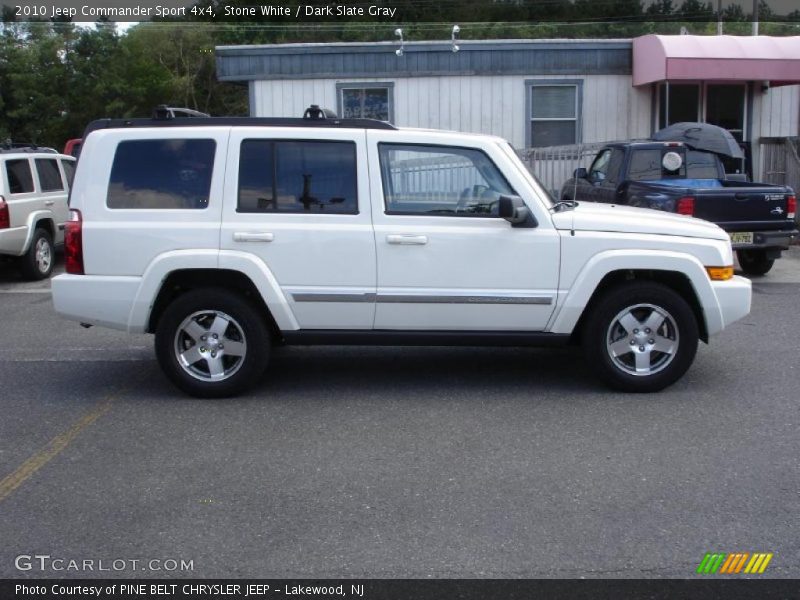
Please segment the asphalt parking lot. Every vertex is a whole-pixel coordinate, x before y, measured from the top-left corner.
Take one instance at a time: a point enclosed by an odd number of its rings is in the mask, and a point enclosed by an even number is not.
[[[0,577],[182,576],[187,577],[691,577],[706,552],[774,552],[766,577],[800,577],[800,421],[798,349],[800,282],[800,247],[794,247],[769,275],[755,281],[752,314],[701,348],[686,378],[656,396],[612,394],[593,380],[579,352],[561,349],[385,348],[285,348],[276,350],[270,374],[252,394],[235,400],[205,401],[187,398],[169,386],[154,360],[151,338],[95,328],[87,330],[54,315],[47,283],[21,283],[10,268],[0,269]],[[105,572],[18,566],[20,555],[43,555],[65,560],[126,561],[122,569]],[[169,560],[192,562],[192,570],[167,570]]]

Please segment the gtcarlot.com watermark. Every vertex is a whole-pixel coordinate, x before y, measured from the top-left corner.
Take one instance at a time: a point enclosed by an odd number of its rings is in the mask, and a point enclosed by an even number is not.
[[[15,568],[20,571],[49,572],[110,572],[133,571],[168,572],[189,572],[194,571],[193,560],[167,558],[163,559],[134,559],[122,558],[110,559],[54,557],[46,554],[35,554],[31,555],[23,554],[15,558]]]

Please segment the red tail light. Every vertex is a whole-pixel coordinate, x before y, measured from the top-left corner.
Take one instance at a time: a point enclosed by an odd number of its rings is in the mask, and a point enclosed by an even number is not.
[[[82,240],[82,216],[79,210],[71,209],[71,219],[65,225],[65,238],[64,247],[66,272],[70,274],[83,275],[84,271]]]
[[[794,219],[796,214],[796,210],[797,204],[796,196],[789,196],[787,200],[787,219]]]
[[[3,196],[0,196],[0,229],[10,228],[10,217],[8,205]]]
[[[684,197],[679,199],[677,203],[677,207],[676,211],[678,214],[692,216],[694,213],[694,197]]]

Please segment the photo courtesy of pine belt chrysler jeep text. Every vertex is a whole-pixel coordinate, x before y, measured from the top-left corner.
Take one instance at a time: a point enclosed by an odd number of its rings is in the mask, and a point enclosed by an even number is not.
[[[751,282],[734,274],[730,237],[716,225],[694,218],[646,209],[551,200],[505,140],[491,136],[398,128],[383,122],[339,118],[313,106],[303,119],[236,118],[100,120],[87,127],[73,188],[65,244],[67,274],[54,278],[52,289],[56,312],[82,323],[155,334],[155,349],[161,368],[177,387],[197,397],[222,397],[239,393],[257,383],[266,368],[273,344],[485,345],[526,345],[581,344],[591,369],[616,390],[654,392],[674,383],[690,367],[699,344],[750,312]]]

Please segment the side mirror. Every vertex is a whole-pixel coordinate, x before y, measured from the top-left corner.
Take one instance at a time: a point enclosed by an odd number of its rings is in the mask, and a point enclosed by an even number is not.
[[[506,220],[516,227],[534,227],[538,224],[529,209],[521,198],[517,196],[500,195],[498,202],[498,206],[499,216]]]
[[[588,173],[587,169],[583,167],[579,167],[574,171],[573,176],[576,179],[587,179],[588,177]]]

